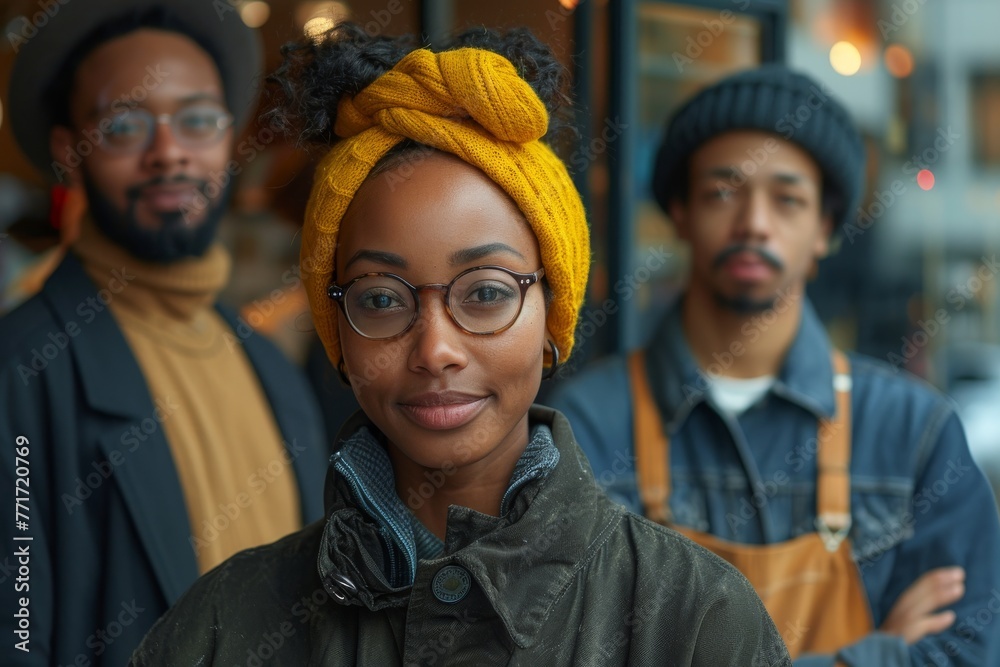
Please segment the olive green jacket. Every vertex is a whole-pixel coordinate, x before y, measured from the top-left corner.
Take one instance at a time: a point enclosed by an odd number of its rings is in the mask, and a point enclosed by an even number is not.
[[[491,517],[457,505],[450,508],[444,551],[438,558],[418,560],[412,585],[393,587],[385,574],[393,557],[383,522],[362,511],[348,481],[334,471],[327,478],[327,518],[273,544],[240,553],[201,578],[187,594],[155,625],[132,657],[136,667],[156,665],[451,665],[598,666],[631,665],[774,666],[791,664],[782,640],[750,584],[729,564],[674,532],[628,512],[602,495],[564,417],[551,409],[533,407],[530,421],[550,426],[560,460],[547,476],[529,481],[518,492],[504,517]],[[349,434],[361,424],[355,418],[341,432]]]

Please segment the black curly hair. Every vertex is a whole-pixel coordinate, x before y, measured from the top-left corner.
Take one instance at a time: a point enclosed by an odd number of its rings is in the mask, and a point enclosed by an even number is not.
[[[345,96],[355,95],[398,63],[405,55],[422,46],[414,36],[393,37],[369,35],[359,24],[344,22],[326,32],[320,40],[305,39],[282,46],[283,63],[267,80],[270,84],[268,109],[263,116],[273,128],[295,137],[299,147],[327,150],[339,140],[334,131],[338,103]],[[470,47],[493,51],[510,60],[522,78],[530,84],[549,112],[550,122],[544,141],[555,143],[572,130],[564,114],[572,107],[565,91],[567,80],[566,70],[548,47],[524,27],[501,31],[477,27],[457,34],[441,51]],[[414,152],[435,150],[411,140],[405,140],[392,149],[373,169],[373,176]]]

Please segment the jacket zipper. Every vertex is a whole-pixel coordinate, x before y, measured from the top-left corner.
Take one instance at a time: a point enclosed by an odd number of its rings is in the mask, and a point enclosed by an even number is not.
[[[410,584],[415,577],[416,553],[412,553],[400,530],[384,511],[364,489],[360,478],[349,464],[341,457],[335,464],[335,469],[345,477],[355,494],[369,513],[377,515],[383,528],[388,525],[393,540],[406,557],[410,572]],[[393,586],[397,586],[398,565],[393,549],[389,547],[388,551],[390,570],[390,581]]]

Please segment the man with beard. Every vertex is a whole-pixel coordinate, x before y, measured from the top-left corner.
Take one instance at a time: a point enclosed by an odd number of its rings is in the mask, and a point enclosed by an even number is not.
[[[20,48],[11,78],[10,110],[13,129],[21,148],[39,168],[85,189],[89,206],[78,240],[39,294],[0,321],[0,440],[8,445],[0,462],[1,487],[19,495],[17,511],[3,513],[1,635],[15,638],[17,664],[124,664],[144,633],[196,578],[237,551],[276,540],[320,516],[325,444],[318,413],[302,378],[280,353],[215,301],[231,267],[228,253],[213,241],[237,163],[230,160],[235,138],[254,106],[260,51],[257,38],[228,4],[191,0],[89,0],[56,5],[44,26]]]
[[[759,592],[798,665],[993,665],[1000,659],[1000,634],[978,612],[1000,606],[1000,526],[987,482],[971,460],[962,427],[949,402],[931,388],[881,362],[834,350],[805,295],[806,282],[828,250],[836,227],[850,223],[859,202],[865,161],[861,139],[844,108],[814,81],[782,66],[772,65],[734,75],[700,92],[673,115],[657,155],[653,184],[655,197],[690,247],[690,275],[686,290],[645,349],[597,363],[557,390],[550,403],[565,413],[606,491],[633,510],[672,527],[736,565]]]

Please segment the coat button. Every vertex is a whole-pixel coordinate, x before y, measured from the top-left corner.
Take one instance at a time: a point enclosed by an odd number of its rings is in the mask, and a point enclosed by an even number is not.
[[[471,586],[471,576],[464,568],[453,565],[448,565],[439,570],[432,582],[432,592],[437,599],[445,603],[455,603],[463,599],[467,594]]]
[[[353,596],[357,592],[357,588],[351,579],[341,574],[337,573],[330,576],[331,588],[331,592],[339,601],[345,601],[349,596]]]

